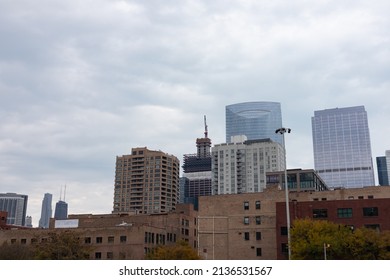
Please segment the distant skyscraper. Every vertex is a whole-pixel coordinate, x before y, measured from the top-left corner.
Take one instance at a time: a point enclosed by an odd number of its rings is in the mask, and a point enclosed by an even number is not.
[[[389,184],[390,164],[390,150],[387,150],[386,152],[386,156],[378,157],[376,158],[377,164],[377,169],[378,175],[379,185],[384,186],[388,186]]]
[[[0,211],[7,211],[7,224],[11,225],[26,226],[26,218],[27,206],[28,196],[14,193],[0,193]]]
[[[68,204],[64,201],[61,200],[56,203],[55,210],[54,218],[57,220],[63,220],[67,219],[68,215]]]
[[[245,135],[248,140],[264,139],[268,138],[283,145],[282,134],[275,134],[275,130],[282,127],[282,120],[281,107],[280,103],[274,102],[248,102],[244,103],[239,103],[226,106],[226,143],[231,143],[231,137],[238,135]]]
[[[212,149],[212,170],[213,174],[212,181],[212,189],[213,195],[222,194],[231,194],[261,192],[266,187],[266,172],[283,171],[285,167],[284,154],[284,150],[282,145],[269,139],[240,141],[240,137],[233,137],[234,143],[227,143],[215,145]]]
[[[130,155],[117,156],[116,161],[115,181],[114,192],[114,202],[113,213],[126,213],[130,212],[143,213],[165,213],[176,209],[179,197],[179,177],[180,165],[179,161],[175,156],[167,154],[161,151],[150,151],[146,148],[133,148]]]
[[[375,185],[369,132],[367,114],[363,106],[355,106],[357,107],[338,108],[315,111],[312,120],[312,129],[315,169],[329,187],[358,187],[371,186]]]
[[[52,215],[52,194],[48,193],[46,193],[45,192],[44,197],[42,202],[41,215],[39,222],[39,227],[42,228],[49,228],[49,225],[50,219]]]
[[[183,193],[184,197],[181,201],[184,203],[190,203],[194,204],[196,210],[198,207],[198,196],[204,196],[211,195],[212,192],[211,187],[212,183],[211,162],[211,141],[208,137],[208,131],[205,117],[205,127],[204,138],[196,138],[197,154],[184,154],[183,174],[183,178],[181,178],[181,183],[183,186]]]

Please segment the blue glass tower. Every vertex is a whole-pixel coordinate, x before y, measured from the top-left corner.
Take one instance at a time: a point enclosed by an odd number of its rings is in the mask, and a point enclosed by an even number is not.
[[[349,188],[354,187],[375,186],[370,139],[367,115],[364,106],[355,106],[357,107],[338,108],[315,111],[312,120],[312,131],[315,169],[329,187],[344,187]]]
[[[264,139],[268,138],[283,145],[282,134],[275,134],[275,130],[282,127],[281,105],[277,102],[246,102],[226,106],[226,143],[231,143],[231,137],[238,135],[245,135],[248,140]]]

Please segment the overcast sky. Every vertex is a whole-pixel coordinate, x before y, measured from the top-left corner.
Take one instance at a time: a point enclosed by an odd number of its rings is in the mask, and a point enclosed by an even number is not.
[[[44,192],[53,193],[53,204],[60,199],[60,188],[67,184],[66,200],[69,204],[69,213],[111,213],[113,205],[113,187],[116,156],[130,153],[132,147],[146,147],[175,155],[182,161],[183,154],[196,152],[195,139],[204,135],[203,116],[207,115],[209,135],[214,145],[225,141],[225,105],[250,101],[272,101],[281,103],[284,126],[291,128],[293,133],[286,135],[287,160],[289,168],[314,168],[311,129],[311,119],[315,110],[364,105],[368,114],[374,166],[376,157],[384,155],[390,147],[390,0],[316,0],[240,0],[164,0],[124,1],[114,0],[52,1],[0,0],[0,192],[14,192],[29,195],[28,214],[33,216],[33,224],[37,226]]]

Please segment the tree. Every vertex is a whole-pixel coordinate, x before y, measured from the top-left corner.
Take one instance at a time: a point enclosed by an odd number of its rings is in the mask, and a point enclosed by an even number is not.
[[[159,246],[153,249],[150,253],[146,255],[146,259],[151,260],[197,260],[201,259],[193,248],[190,247],[188,243],[182,240],[182,241],[177,242],[174,246]]]
[[[30,247],[26,245],[16,244],[9,244],[5,241],[0,248],[0,260],[28,260],[32,258],[32,252]]]
[[[78,260],[89,259],[89,255],[93,248],[81,244],[79,236],[74,232],[68,231],[62,232],[50,232],[48,238],[41,242],[33,245],[33,258],[43,260]]]
[[[349,260],[360,259],[389,259],[390,239],[390,233],[385,231],[380,233],[372,229],[362,228],[353,230],[348,226],[337,224],[327,221],[322,220],[316,221],[308,219],[304,219],[295,221],[291,230],[291,250],[293,259],[304,259],[309,260],[324,259],[326,253],[327,259]]]

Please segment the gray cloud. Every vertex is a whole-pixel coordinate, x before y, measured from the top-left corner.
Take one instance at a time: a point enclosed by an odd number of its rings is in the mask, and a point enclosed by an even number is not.
[[[39,219],[41,202],[44,192],[52,192],[55,198],[64,184],[68,185],[68,199],[71,213],[94,212],[109,212],[112,207],[112,199],[115,156],[128,153],[132,147],[143,146],[168,152],[182,159],[183,154],[195,152],[195,139],[203,135],[203,115],[207,114],[210,136],[214,144],[225,142],[225,125],[224,114],[225,105],[247,101],[277,101],[282,103],[283,122],[294,130],[286,140],[289,167],[313,168],[310,118],[316,109],[360,105],[365,105],[368,111],[374,158],[390,148],[384,139],[390,137],[390,129],[385,121],[389,119],[389,80],[390,66],[388,1],[299,1],[171,1],[40,1],[0,1],[0,116],[1,192],[12,191],[28,194],[30,198],[28,211],[36,224]]]

